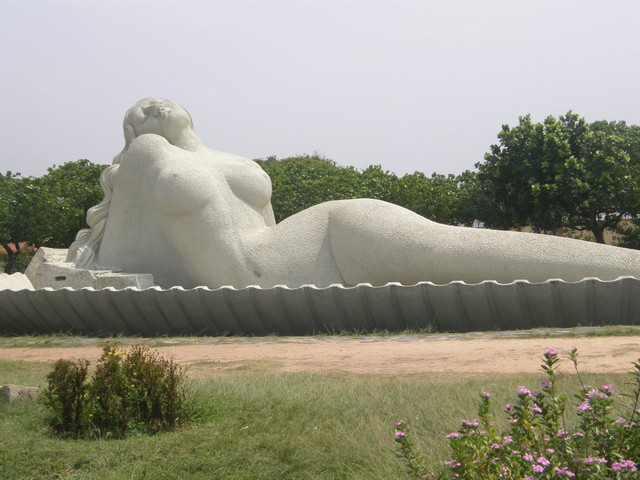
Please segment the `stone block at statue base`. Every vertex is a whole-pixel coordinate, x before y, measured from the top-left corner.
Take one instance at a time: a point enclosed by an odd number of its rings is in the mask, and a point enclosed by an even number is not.
[[[54,289],[60,289],[66,287],[77,289],[91,287],[97,290],[109,287],[117,289],[131,288],[144,289],[154,286],[153,275],[149,274],[121,273],[106,269],[96,270],[79,269],[72,263],[66,261],[67,249],[57,249],[42,247],[34,256],[25,273],[35,289],[39,289],[47,287]]]

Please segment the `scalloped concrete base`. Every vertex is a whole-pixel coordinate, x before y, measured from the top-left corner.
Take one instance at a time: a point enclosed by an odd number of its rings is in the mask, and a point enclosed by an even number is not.
[[[306,286],[293,289],[282,287],[263,289],[256,287],[237,289],[226,287],[214,290],[203,287],[187,290],[179,287],[168,289],[83,289],[0,291],[0,332],[6,334],[38,334],[62,332],[92,335],[221,335],[234,334],[257,335],[299,335],[325,332],[424,329],[443,331],[473,331],[616,324],[629,325],[640,323],[640,279],[623,277],[611,282],[592,278],[573,283],[556,280],[536,284],[524,281],[502,284],[491,281],[471,285],[460,282],[442,285],[425,282],[410,286],[391,284],[381,287],[364,284],[353,287],[335,285],[325,288]]]

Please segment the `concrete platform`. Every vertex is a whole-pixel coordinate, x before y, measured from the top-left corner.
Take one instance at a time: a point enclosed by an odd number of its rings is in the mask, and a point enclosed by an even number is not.
[[[170,335],[300,335],[329,332],[401,331],[408,329],[428,329],[445,332],[530,329],[535,328],[640,324],[640,280],[629,276],[612,281],[588,279],[572,283],[556,280],[538,283],[524,281],[502,284],[491,281],[471,285],[460,282],[438,285],[426,282],[408,286],[393,283],[380,287],[363,284],[353,287],[335,285],[325,288],[308,286],[292,289],[285,287],[263,289],[258,287],[210,289],[203,287],[193,289],[152,287],[147,289],[86,288],[77,290],[71,288],[10,291],[0,291],[0,333],[17,335],[65,332],[90,335],[113,335],[118,334],[147,336]]]

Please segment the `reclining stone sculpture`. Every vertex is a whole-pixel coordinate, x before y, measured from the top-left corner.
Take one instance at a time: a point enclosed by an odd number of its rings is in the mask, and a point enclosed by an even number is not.
[[[150,98],[137,102],[124,116],[125,147],[101,176],[105,199],[87,213],[88,229],[80,231],[66,259],[83,269],[109,269],[133,273],[152,274],[156,283],[165,287],[228,286],[239,288],[254,285],[269,287],[280,285],[295,287],[307,284],[323,287],[332,284],[355,285],[363,282],[381,286],[390,282],[413,284],[424,281],[442,284],[457,281],[476,283],[489,280],[505,283],[521,279],[541,283],[553,277],[574,282],[590,276],[609,281],[621,276],[640,276],[640,251],[544,235],[442,225],[393,204],[371,199],[331,201],[310,208],[275,224],[271,203],[271,183],[267,174],[252,160],[206,148],[196,135],[190,115],[182,106],[164,99]]]

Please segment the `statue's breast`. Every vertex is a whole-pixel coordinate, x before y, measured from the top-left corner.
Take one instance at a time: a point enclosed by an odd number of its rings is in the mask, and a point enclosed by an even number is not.
[[[263,208],[267,206],[271,200],[271,180],[265,171],[255,163],[249,160],[247,165],[233,165],[225,167],[225,177],[233,193],[238,197],[254,207]]]
[[[164,138],[156,135],[143,135],[134,141],[122,159],[116,182],[119,192],[124,193],[144,204],[148,212],[159,210],[166,214],[173,216],[187,215],[202,209],[210,202],[215,201],[221,190],[221,175],[216,175],[198,152],[187,151],[169,144]]]
[[[159,210],[170,217],[184,217],[202,211],[204,216],[200,221],[211,224],[211,228],[219,229],[228,227],[232,224],[258,226],[264,224],[264,218],[255,212],[262,210],[269,204],[271,195],[271,181],[267,174],[254,162],[246,158],[204,148],[196,151],[185,150],[171,145],[163,138],[156,135],[143,135],[135,140],[122,160],[118,174],[120,190],[126,190],[145,203],[148,211]]]
[[[187,164],[178,166],[173,165],[161,171],[154,189],[155,197],[158,203],[158,207],[167,214],[174,216],[188,215],[203,209],[208,203],[216,200],[216,196],[221,192],[214,176],[199,164]]]
[[[220,157],[219,165],[232,192],[236,197],[254,207],[262,209],[268,205],[271,199],[272,189],[271,181],[267,173],[257,164],[251,160],[241,157],[230,156]]]

